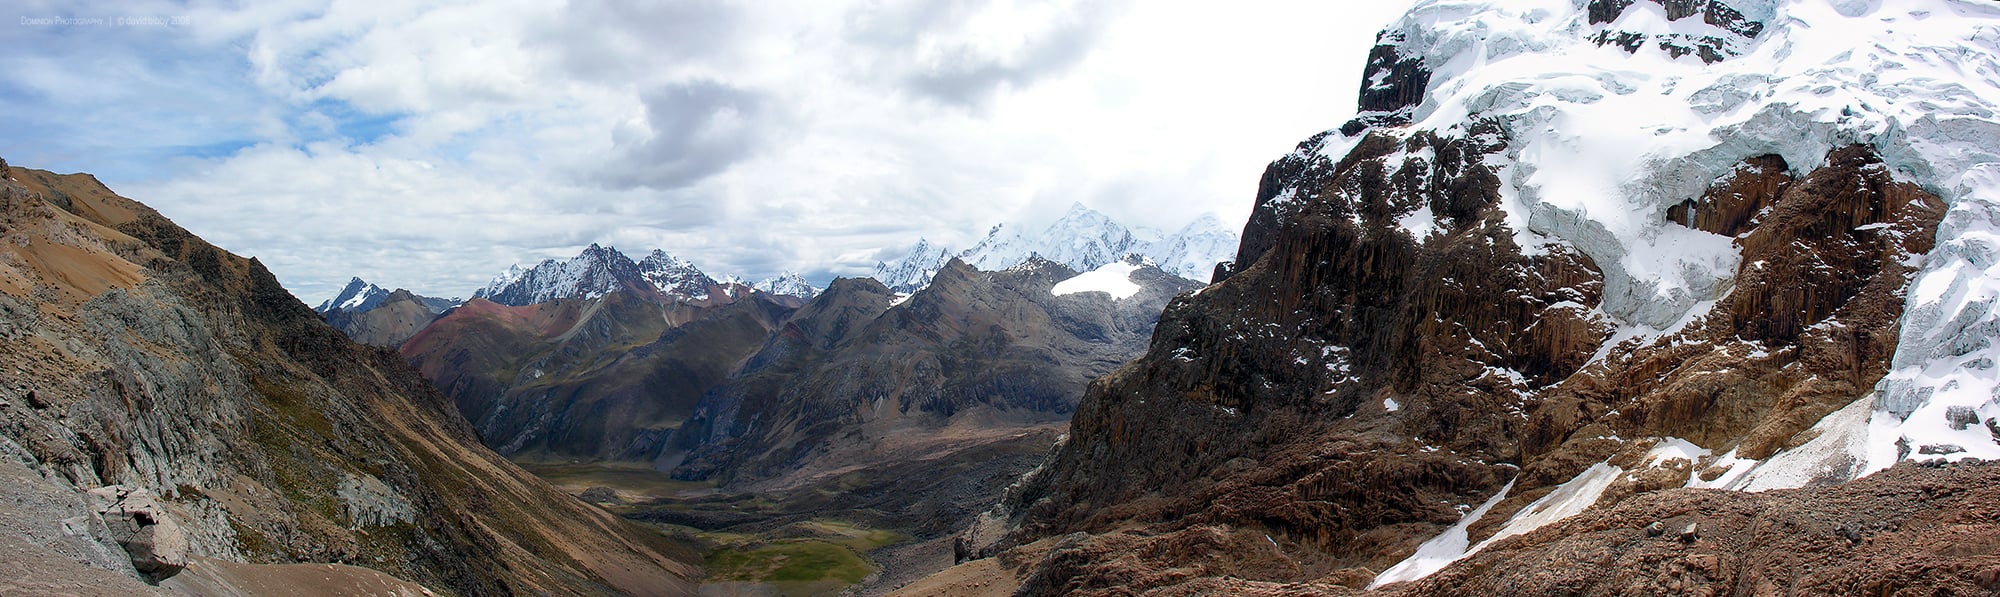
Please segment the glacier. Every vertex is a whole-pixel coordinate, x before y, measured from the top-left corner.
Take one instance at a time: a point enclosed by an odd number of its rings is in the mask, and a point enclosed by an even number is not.
[[[1812,171],[1833,149],[1858,143],[1874,147],[1898,180],[1917,184],[1950,205],[1932,252],[1918,259],[1889,372],[1871,391],[1817,423],[1810,441],[1757,462],[1724,455],[1729,474],[1704,486],[1753,491],[1855,479],[1908,459],[2000,459],[2000,311],[2000,83],[2000,3],[1972,0],[1715,0],[1759,27],[1726,28],[1696,18],[1671,18],[1668,2],[1620,0],[1421,0],[1379,38],[1429,71],[1421,102],[1390,113],[1364,114],[1356,122],[1409,126],[1373,132],[1407,136],[1421,130],[1471,136],[1475,122],[1498,123],[1509,141],[1504,158],[1491,162],[1501,173],[1502,203],[1518,244],[1530,252],[1557,242],[1590,255],[1606,276],[1602,311],[1622,327],[1612,340],[1663,334],[1705,311],[1731,289],[1739,254],[1729,239],[1667,223],[1666,209],[1692,197],[1747,158],[1776,153],[1798,172]],[[1446,537],[1382,579],[1407,581],[1439,568],[1465,540]],[[1321,154],[1341,158],[1363,133],[1331,131]],[[1614,18],[1594,23],[1590,13],[1601,4],[1625,9]],[[1403,225],[1421,239],[1430,221],[1406,217]],[[1592,486],[1597,478],[1588,472],[1567,485]]]

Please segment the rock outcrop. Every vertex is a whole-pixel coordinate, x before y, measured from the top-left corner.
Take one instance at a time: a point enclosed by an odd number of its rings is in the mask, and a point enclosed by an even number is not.
[[[1511,481],[1512,492],[1469,534],[1472,542],[1494,536],[1508,517],[1626,447],[1625,438],[1678,437],[1750,460],[1796,444],[1810,425],[1866,393],[1887,370],[1911,258],[1928,250],[1944,206],[1916,186],[1893,180],[1870,149],[1851,146],[1828,156],[1828,164],[1794,181],[1776,157],[1755,158],[1668,217],[1735,241],[1744,253],[1731,293],[1674,332],[1620,341],[1596,305],[1602,281],[1588,257],[1553,246],[1532,257],[1513,244],[1484,173],[1463,142],[1420,135],[1363,139],[1330,177],[1300,176],[1323,185],[1318,201],[1295,206],[1266,201],[1259,212],[1286,210],[1278,230],[1244,236],[1273,239],[1271,247],[1226,282],[1168,307],[1149,354],[1094,386],[1073,422],[1071,439],[1017,497],[1024,529],[1014,542],[1075,531],[1102,533],[1146,520],[1140,531],[1093,536],[1057,548],[1024,585],[1037,594],[1073,593],[1095,585],[1162,588],[1205,575],[1290,582],[1388,568],[1465,513],[1450,506],[1482,503]],[[1610,495],[1631,495],[1721,478],[1736,464],[1711,455],[1671,472],[1611,487]],[[1171,554],[1259,551],[1262,532],[1286,546],[1267,559],[1160,557],[1145,566],[1099,561],[1086,554],[1165,550]],[[1434,227],[1421,240],[1397,222],[1426,209]],[[1439,161],[1384,168],[1380,159],[1412,153],[1435,155]],[[1178,547],[1201,536],[1209,548]]]
[[[1676,31],[1662,33],[1605,29],[1592,36],[1591,40],[1599,45],[1614,45],[1632,53],[1650,42],[1673,57],[1694,55],[1706,63],[1715,63],[1742,52],[1742,48],[1763,30],[1764,23],[1747,17],[1739,10],[1720,0],[1642,0],[1660,7],[1652,10],[1663,10],[1663,18],[1669,23],[1684,22],[1698,16],[1701,24],[1709,27],[1700,33]],[[1638,0],[1592,0],[1587,7],[1589,24],[1615,24]]]
[[[199,558],[253,565],[305,562],[352,562],[443,591],[465,594],[560,593],[687,594],[697,566],[672,559],[653,535],[561,493],[484,448],[451,404],[395,353],[353,343],[290,295],[260,263],[211,246],[143,205],[118,196],[91,177],[15,169],[19,183],[0,183],[0,389],[0,449],[46,484],[31,484],[28,492],[90,514],[47,520],[34,508],[0,505],[0,521],[11,535],[52,538],[47,547],[25,546],[26,562],[103,547],[76,560],[129,579],[155,579]],[[87,505],[81,489],[107,487],[106,494],[108,516]],[[16,586],[63,586],[40,576],[8,581]],[[70,574],[74,568],[38,565],[23,573]]]
[[[129,554],[133,568],[156,582],[174,576],[188,566],[190,551],[188,539],[167,509],[147,489],[113,485],[92,489],[88,493],[101,507],[98,512],[105,522],[112,538]]]
[[[1686,489],[1650,493],[1590,511],[1533,533],[1493,545],[1438,574],[1394,591],[1399,595],[1531,594],[1730,595],[1753,594],[1854,595],[1881,594],[1983,595],[2000,589],[2000,463],[1956,465],[1906,463],[1886,472],[1845,484],[1757,493]],[[1645,528],[1657,524],[1673,531],[1653,535]]]

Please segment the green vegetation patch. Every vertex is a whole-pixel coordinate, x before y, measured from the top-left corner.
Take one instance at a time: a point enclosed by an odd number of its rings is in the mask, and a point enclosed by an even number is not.
[[[850,522],[837,520],[819,519],[796,525],[818,535],[826,537],[857,552],[865,553],[883,547],[907,541],[912,538],[904,533],[887,530],[865,528]]]
[[[681,481],[673,479],[668,473],[654,469],[644,463],[622,463],[608,462],[586,463],[540,462],[524,459],[514,459],[515,464],[555,485],[583,488],[595,486],[606,486],[632,495],[659,498],[672,497],[684,492],[714,488],[712,481]]]
[[[871,565],[849,548],[831,542],[815,540],[793,540],[750,547],[720,549],[710,553],[706,562],[710,575],[707,581],[798,582],[817,582],[828,581],[850,584],[861,582],[873,569]]]

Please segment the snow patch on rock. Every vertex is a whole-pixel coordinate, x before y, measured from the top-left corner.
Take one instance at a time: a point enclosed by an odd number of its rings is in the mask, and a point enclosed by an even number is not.
[[[1130,279],[1132,273],[1139,269],[1142,265],[1121,261],[1105,264],[1093,270],[1074,276],[1055,285],[1051,290],[1053,295],[1060,296],[1088,292],[1102,292],[1109,295],[1115,300],[1122,300],[1137,294],[1143,287]]]

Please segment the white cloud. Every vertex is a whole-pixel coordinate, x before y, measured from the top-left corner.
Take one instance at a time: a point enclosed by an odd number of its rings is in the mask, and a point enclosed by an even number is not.
[[[321,1],[234,6],[124,5],[117,10],[188,15],[188,27],[138,32],[42,31],[0,43],[0,65],[16,75],[0,89],[11,113],[74,115],[70,123],[32,127],[0,148],[16,164],[89,170],[226,248],[261,257],[300,296],[316,302],[354,275],[432,295],[463,295],[509,263],[573,254],[583,244],[606,241],[634,253],[662,247],[719,273],[759,277],[794,268],[816,278],[856,274],[920,236],[963,248],[995,221],[1046,222],[1078,199],[1128,223],[1171,229],[1207,211],[1241,223],[1265,163],[1349,115],[1372,32],[1400,12],[1407,0],[1384,3],[1025,0],[868,0],[795,3],[605,0],[409,3],[395,0]],[[119,127],[116,114],[152,114],[147,127]],[[109,143],[130,152],[109,164],[94,150]],[[106,7],[47,4],[32,10],[88,12]]]

